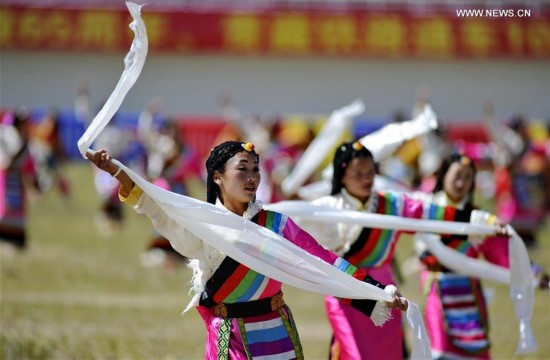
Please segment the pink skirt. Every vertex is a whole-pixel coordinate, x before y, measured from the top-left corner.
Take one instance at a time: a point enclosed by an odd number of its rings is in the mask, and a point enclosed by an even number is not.
[[[452,274],[445,274],[443,279],[431,278],[438,273],[423,271],[421,278],[421,283],[427,293],[424,305],[424,317],[426,329],[428,333],[432,350],[432,357],[437,357],[471,359],[490,359],[487,330],[483,325],[487,326],[487,315],[482,293],[477,281],[473,279],[473,286],[462,286],[468,278]],[[445,298],[457,308],[452,310],[457,311],[467,300],[452,301],[453,295],[460,299],[467,298],[470,294],[479,300],[473,302],[480,306],[476,313],[469,313],[463,316],[453,315],[449,311],[446,315],[440,294],[444,294]],[[467,322],[468,316],[478,318]],[[453,321],[455,316],[457,320]]]
[[[371,319],[349,305],[341,302],[331,296],[326,296],[325,301],[327,315],[333,329],[333,342],[330,349],[330,359],[351,360],[386,359],[403,359],[403,333],[401,311],[394,309],[392,313],[392,318],[381,327],[375,326]],[[386,265],[373,269],[363,268],[372,277],[384,284],[395,284],[390,265]]]

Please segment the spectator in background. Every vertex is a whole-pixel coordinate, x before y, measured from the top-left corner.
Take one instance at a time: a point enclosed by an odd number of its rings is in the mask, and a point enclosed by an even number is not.
[[[200,161],[194,150],[185,146],[176,120],[170,119],[158,119],[160,108],[160,99],[152,100],[148,107],[140,116],[138,124],[138,134],[146,149],[147,157],[147,176],[153,183],[162,188],[180,194],[189,196],[189,187],[197,186],[198,182],[202,183],[202,177]],[[173,249],[168,240],[153,228],[153,233],[146,250],[141,256],[141,261],[144,266],[161,266],[168,270],[184,262],[186,258]],[[157,118],[159,125],[153,126],[153,118]]]
[[[90,95],[89,86],[87,81],[81,81],[78,87],[77,92],[74,103],[74,110],[76,118],[86,127],[88,126],[92,119],[91,116],[91,110]]]
[[[119,232],[123,224],[124,218],[123,209],[118,197],[118,181],[103,171],[99,171],[96,167],[93,167],[96,190],[100,199],[100,207],[96,217],[96,225],[101,235],[107,237],[113,236]],[[107,149],[118,157],[121,158],[128,147],[130,140],[122,130],[115,125],[113,120],[106,127],[97,138],[94,145],[100,148]]]
[[[529,131],[529,123],[522,115],[517,115],[512,118],[510,128],[516,132],[522,140],[523,146],[522,151],[513,158],[511,163],[508,168],[510,173],[512,186],[511,191],[515,206],[515,212],[510,222],[529,247],[536,245],[538,231],[541,227],[544,218],[545,196],[546,185],[545,184],[545,168],[548,164],[544,147],[532,141]]]
[[[29,189],[38,189],[35,163],[29,151],[29,129],[30,125],[29,110],[24,106],[17,108],[14,114],[8,113],[4,116],[0,125],[0,239],[3,254],[11,254],[13,249],[22,250],[27,247],[27,198]]]
[[[495,167],[496,199],[497,213],[503,221],[510,222],[528,246],[535,246],[537,234],[543,223],[545,211],[545,201],[547,194],[548,158],[543,143],[534,143],[529,132],[529,122],[521,115],[515,115],[508,126],[504,124],[497,124],[494,118],[492,104],[485,104],[486,119],[492,140],[500,148],[494,159]]]
[[[37,162],[39,184],[43,193],[53,187],[57,188],[63,199],[70,199],[70,184],[67,178],[64,176],[62,167],[67,158],[63,145],[63,141],[60,128],[60,115],[57,107],[51,107],[36,126],[32,132],[30,143],[30,149]]]
[[[221,109],[221,116],[225,123],[213,143],[214,145],[228,140],[239,141],[245,139],[244,130],[242,127],[242,117],[239,109],[229,93],[223,93],[218,96],[218,104]]]
[[[272,130],[272,139],[271,146],[267,149],[264,162],[266,174],[268,174],[270,186],[270,199],[266,199],[266,203],[277,202],[289,198],[281,189],[281,185],[283,181],[290,173],[313,139],[314,137],[313,131],[306,119],[293,119],[285,122],[279,121],[273,123]]]

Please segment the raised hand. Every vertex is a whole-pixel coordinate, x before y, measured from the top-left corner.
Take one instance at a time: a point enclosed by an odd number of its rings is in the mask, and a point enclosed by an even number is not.
[[[108,172],[111,176],[115,175],[119,168],[119,167],[112,162],[112,158],[106,151],[102,149],[94,153],[89,152],[91,151],[86,152],[87,157],[95,166],[104,171]]]

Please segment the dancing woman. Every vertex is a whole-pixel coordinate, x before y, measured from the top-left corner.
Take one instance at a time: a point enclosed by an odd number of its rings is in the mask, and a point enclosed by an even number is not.
[[[207,332],[205,359],[227,359],[254,358],[262,356],[275,356],[279,359],[304,359],[297,330],[289,307],[285,304],[281,290],[282,283],[262,274],[262,267],[251,268],[226,255],[181,226],[135,183],[128,174],[115,164],[107,153],[102,150],[92,155],[89,151],[86,156],[99,168],[117,178],[121,185],[119,193],[122,201],[133,206],[136,211],[149,217],[158,231],[168,238],[175,249],[183,255],[193,259],[190,264],[194,272],[193,281],[194,298],[189,306],[196,306],[204,321]],[[407,310],[408,304],[393,285],[383,285],[374,279],[317,243],[315,239],[299,227],[288,217],[279,213],[262,209],[262,204],[254,200],[260,182],[259,159],[252,144],[232,141],[227,141],[215,147],[206,162],[207,174],[207,201],[228,213],[233,213],[270,230],[302,249],[304,257],[313,256],[323,262],[356,279],[352,282],[359,287],[365,281],[390,293],[389,301],[339,299],[380,325],[387,321],[393,308]]]

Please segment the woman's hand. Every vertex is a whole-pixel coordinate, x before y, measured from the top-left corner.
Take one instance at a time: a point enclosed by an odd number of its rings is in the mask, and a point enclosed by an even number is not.
[[[118,171],[119,167],[112,162],[112,157],[103,149],[98,151],[93,154],[89,152],[85,152],[87,157],[97,167],[102,170],[107,172],[112,176]]]
[[[550,277],[547,273],[543,273],[539,275],[538,280],[538,287],[541,289],[546,290],[550,289]]]
[[[404,297],[403,297],[399,291],[396,291],[394,295],[393,296],[393,301],[391,302],[387,302],[386,305],[389,308],[396,308],[402,311],[406,311],[408,308],[408,300]]]
[[[120,168],[112,162],[112,157],[104,150],[100,150],[93,154],[90,152],[86,152],[86,155],[89,160],[93,162],[95,166],[104,171],[108,173],[119,181],[121,185],[120,195],[127,197],[130,193],[133,187],[134,187],[134,183],[130,177]]]
[[[505,237],[510,237],[510,233],[508,232],[507,225],[499,220],[497,220],[497,221],[495,224],[495,235]]]

